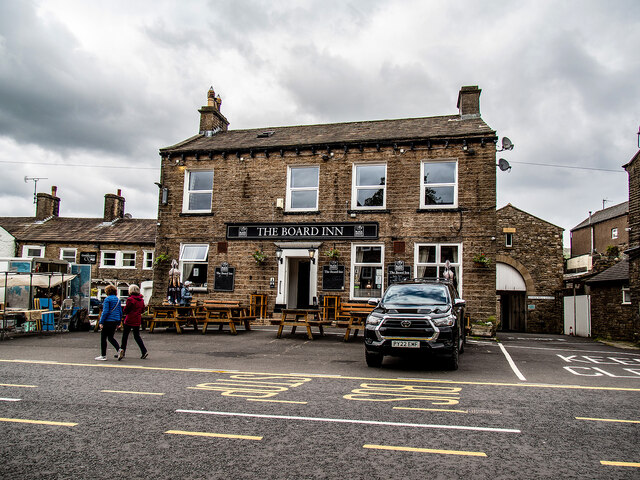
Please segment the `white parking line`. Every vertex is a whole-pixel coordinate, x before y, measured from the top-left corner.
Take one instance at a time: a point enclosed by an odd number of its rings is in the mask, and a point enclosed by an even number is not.
[[[511,357],[506,350],[506,349],[502,343],[500,343],[499,346],[506,358],[513,371],[516,375],[521,381],[526,381],[526,379],[519,370],[515,364]]]
[[[409,427],[459,430],[507,433],[522,433],[517,429],[512,429],[489,427],[480,427],[457,425],[420,424],[410,423],[388,422],[349,419],[331,418],[309,417],[281,415],[252,414],[246,413],[195,410],[185,410],[177,409],[176,413],[186,413],[203,414],[223,416],[230,416],[289,420],[308,421],[338,423],[347,423],[371,425],[382,426]]]
[[[15,402],[21,401],[21,399],[17,398],[0,398],[0,401]]]

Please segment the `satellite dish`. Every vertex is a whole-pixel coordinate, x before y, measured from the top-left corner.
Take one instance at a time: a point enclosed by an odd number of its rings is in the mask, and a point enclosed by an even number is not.
[[[511,167],[508,161],[502,158],[498,160],[498,165],[497,165],[501,171],[510,171]]]
[[[508,137],[503,137],[502,142],[502,150],[512,150],[514,147],[513,143],[511,141]]]

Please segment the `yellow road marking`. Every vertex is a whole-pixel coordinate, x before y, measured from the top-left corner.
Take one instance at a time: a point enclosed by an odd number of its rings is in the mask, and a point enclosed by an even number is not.
[[[637,468],[640,467],[640,463],[631,462],[627,462],[607,461],[602,461],[599,463],[603,464],[601,465],[614,466],[635,467]]]
[[[214,437],[221,438],[238,439],[251,440],[255,440],[260,441],[264,437],[260,436],[256,436],[238,435],[217,433],[205,432],[182,431],[178,430],[170,430],[163,433],[168,434],[182,435],[193,436]]]
[[[33,385],[29,385],[11,384],[0,384],[0,386],[8,387],[12,387],[29,388],[37,388],[37,386]]]
[[[0,421],[5,422],[23,423],[32,424],[46,425],[59,426],[67,426],[72,427],[78,425],[77,423],[65,422],[46,421],[38,420],[21,419],[9,418],[0,418]]]
[[[407,410],[426,411],[448,412],[461,413],[468,413],[468,411],[466,410],[446,409],[424,408],[401,407],[393,407],[393,409]]]
[[[482,452],[463,451],[447,450],[433,449],[423,448],[407,447],[393,446],[381,445],[365,444],[362,448],[398,451],[416,452],[423,453],[430,453],[451,455],[474,456],[483,457],[487,457],[486,453]]]
[[[101,392],[106,393],[118,393],[125,394],[146,395],[151,395],[162,396],[166,393],[147,392],[125,391],[109,390],[108,390],[101,390]]]
[[[577,390],[618,391],[640,392],[640,388],[622,387],[596,387],[576,385],[543,384],[487,382],[418,379],[380,378],[341,376],[316,374],[313,378],[321,378],[351,380],[380,381],[397,381],[436,384],[464,385],[508,387],[533,388],[543,388]],[[202,369],[194,370],[187,368],[153,367],[144,366],[105,364],[91,364],[81,363],[45,361],[0,359],[0,363],[13,363],[38,364],[64,366],[77,366],[99,368],[115,368],[157,371],[165,371],[182,372],[194,374],[209,373],[231,374],[270,375],[289,376],[296,379],[302,375],[297,374],[258,372],[245,372],[210,369]]]
[[[258,399],[248,398],[245,400],[249,401],[262,402],[278,403],[297,404],[306,404],[309,402],[301,401],[294,401],[276,400]]]
[[[636,420],[632,420],[612,419],[599,418],[579,417],[575,417],[576,419],[581,420],[596,421],[609,422],[630,423],[640,423],[640,421]]]

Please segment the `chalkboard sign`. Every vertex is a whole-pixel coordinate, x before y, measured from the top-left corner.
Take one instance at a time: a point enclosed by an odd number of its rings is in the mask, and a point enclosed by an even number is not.
[[[322,289],[326,291],[344,291],[345,281],[345,265],[339,265],[333,260],[329,265],[324,265],[322,272]]]
[[[404,281],[411,280],[412,277],[411,272],[411,267],[404,264],[404,261],[398,261],[392,264],[388,264],[388,285]]]
[[[235,273],[235,267],[230,267],[225,262],[219,267],[215,267],[214,282],[214,291],[234,291]]]
[[[90,264],[92,265],[97,263],[97,253],[95,252],[81,252],[79,256],[79,263],[82,264]]]

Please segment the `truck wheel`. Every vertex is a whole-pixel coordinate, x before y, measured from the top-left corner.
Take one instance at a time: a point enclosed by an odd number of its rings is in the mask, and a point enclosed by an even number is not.
[[[377,368],[381,367],[383,360],[383,355],[378,353],[370,352],[366,350],[365,351],[365,358],[366,362],[369,367]]]
[[[446,359],[446,365],[449,370],[458,370],[459,354],[459,345],[460,343],[458,339],[455,340],[451,353]]]

